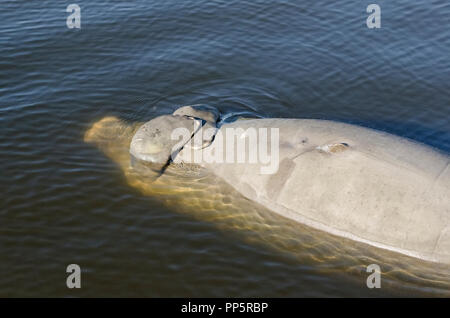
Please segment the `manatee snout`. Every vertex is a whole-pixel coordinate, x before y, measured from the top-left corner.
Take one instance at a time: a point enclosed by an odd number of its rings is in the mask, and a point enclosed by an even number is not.
[[[194,134],[198,132],[201,127],[215,127],[219,116],[218,111],[208,106],[195,105],[193,106],[185,106],[178,109],[172,114],[159,116],[142,125],[134,135],[130,144],[130,153],[135,160],[150,164],[153,169],[163,169],[192,138]],[[203,145],[212,142],[213,136],[207,135]]]

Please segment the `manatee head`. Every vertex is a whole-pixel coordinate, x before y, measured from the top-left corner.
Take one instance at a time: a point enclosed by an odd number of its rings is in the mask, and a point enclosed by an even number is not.
[[[196,105],[192,106],[185,106],[177,109],[173,114],[159,116],[143,124],[135,133],[130,144],[130,155],[139,162],[151,164],[152,168],[159,170],[166,166],[176,155],[192,138],[202,127],[215,128],[218,117],[218,110],[203,105]],[[201,146],[212,143],[213,134],[207,134],[204,139]]]

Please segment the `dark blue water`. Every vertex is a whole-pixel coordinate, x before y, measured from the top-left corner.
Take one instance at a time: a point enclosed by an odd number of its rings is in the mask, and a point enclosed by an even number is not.
[[[241,112],[268,117],[319,118],[348,122],[382,130],[427,144],[450,154],[450,4],[446,1],[377,1],[381,8],[381,29],[368,29],[366,7],[374,1],[192,1],[188,0],[154,1],[75,1],[81,8],[81,30],[66,27],[66,3],[58,1],[1,1],[0,17],[0,296],[66,296],[74,293],[65,288],[65,265],[78,262],[90,279],[77,295],[100,296],[373,296],[362,281],[320,272],[326,264],[303,266],[289,257],[243,241],[211,225],[177,213],[177,208],[168,208],[155,198],[146,197],[127,186],[119,169],[95,148],[83,142],[84,131],[94,122],[108,115],[115,115],[130,122],[147,120],[161,114],[170,113],[180,105],[203,103],[218,107],[222,113]],[[402,292],[411,295],[430,290],[426,286]],[[376,295],[391,295],[389,290],[382,291]]]

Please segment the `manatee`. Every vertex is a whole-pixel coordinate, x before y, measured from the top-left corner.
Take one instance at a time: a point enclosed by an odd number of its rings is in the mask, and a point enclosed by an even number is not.
[[[134,135],[127,158],[126,152],[121,153],[121,162],[125,162],[131,158],[161,166],[173,165],[181,168],[177,170],[178,178],[183,178],[183,174],[208,173],[221,180],[247,199],[278,215],[306,226],[340,237],[420,259],[450,265],[450,179],[449,156],[425,145],[383,132],[348,124],[324,120],[271,118],[238,120],[230,123],[220,123],[218,113],[204,108],[199,113],[195,106],[189,106],[170,115],[160,116],[144,124],[126,128],[128,134]],[[222,147],[216,147],[219,142],[226,143],[226,131],[229,127],[241,132],[241,136],[232,136],[245,140],[250,139],[248,132],[252,129],[277,129],[279,133],[278,158],[278,167],[272,174],[260,173],[268,162],[216,162],[213,157],[229,150]],[[178,127],[190,128],[192,133],[188,141],[171,140],[170,130]],[[144,175],[145,171],[130,165],[127,174]],[[85,140],[100,139],[92,136],[99,131],[95,126],[87,132]],[[161,134],[147,134],[142,130],[153,131],[158,127],[164,127]],[[245,149],[247,159],[252,150],[248,142]],[[108,134],[104,127],[111,119],[102,122],[102,134]],[[139,139],[142,144],[132,142]],[[233,148],[235,154],[240,149]],[[125,133],[121,130],[113,133]],[[115,142],[108,140],[108,144]],[[147,182],[156,182],[152,179]]]
[[[244,134],[250,129],[277,128],[279,132],[279,167],[273,174],[261,174],[262,163],[214,161],[217,152],[230,151],[223,146],[217,148],[215,154],[207,150],[220,141],[211,140],[211,129],[207,129],[209,144],[201,147],[195,146],[195,135],[202,133],[200,129],[194,132],[190,141],[181,144],[175,155],[170,160],[176,163],[193,163],[192,157],[200,158],[195,163],[217,175],[244,196],[285,217],[323,231],[378,247],[435,262],[450,263],[450,178],[449,157],[427,146],[385,133],[353,125],[323,120],[297,119],[247,119],[221,125],[212,135],[222,135],[221,142],[226,145],[226,130],[230,128],[242,131],[242,136],[232,136],[239,138],[250,138]],[[194,107],[184,107],[170,115],[159,117],[162,121],[171,121],[168,127],[173,128],[178,120],[180,128],[189,118],[208,118],[205,109],[199,115]],[[152,143],[159,142],[165,155],[152,158],[161,161],[156,163],[163,165],[168,163],[168,152],[172,153],[168,135],[151,138]],[[208,121],[210,125],[218,119],[213,111]],[[131,154],[138,153],[132,141],[130,149]],[[148,128],[154,123],[154,119],[142,127]],[[252,146],[247,145],[245,151],[248,156]],[[239,151],[235,142],[234,154]],[[145,156],[138,155],[137,157],[147,160]],[[135,136],[141,136],[140,129]]]

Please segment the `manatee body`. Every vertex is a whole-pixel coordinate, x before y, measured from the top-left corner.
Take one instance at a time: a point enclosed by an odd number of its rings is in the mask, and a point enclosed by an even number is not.
[[[426,260],[443,263],[450,263],[450,178],[449,157],[427,146],[385,133],[353,125],[323,120],[293,119],[248,119],[217,125],[217,113],[209,114],[207,109],[188,106],[169,116],[171,125],[161,125],[160,133],[164,136],[164,142],[157,136],[147,136],[146,144],[153,150],[152,144],[165,145],[164,156],[157,154],[141,157],[132,140],[130,152],[133,156],[158,165],[166,164],[167,154],[176,154],[169,159],[176,163],[196,163],[206,168],[224,180],[246,197],[287,218],[336,235]],[[279,136],[277,148],[278,169],[272,173],[260,173],[267,163],[256,162],[226,162],[213,160],[225,156],[228,149],[216,145],[220,142],[226,144],[226,131],[230,128],[243,132],[237,138],[246,139],[250,130],[278,128]],[[184,127],[190,119],[193,125],[200,120],[208,133],[203,133],[195,127],[191,140],[177,144],[179,149],[173,149],[174,143],[167,140],[177,121]],[[244,149],[247,158],[251,156],[252,148],[250,141]],[[133,139],[142,138],[143,134],[139,129]],[[236,154],[240,149],[234,148]]]

